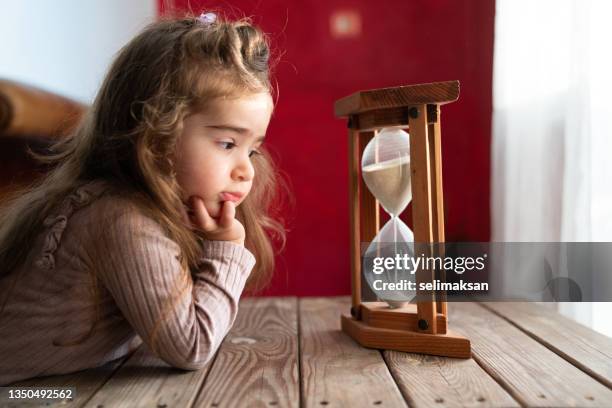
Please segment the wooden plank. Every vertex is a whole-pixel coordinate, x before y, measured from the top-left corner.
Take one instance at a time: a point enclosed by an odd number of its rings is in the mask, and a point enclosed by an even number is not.
[[[125,357],[108,363],[102,366],[70,374],[36,378],[26,380],[17,382],[10,385],[11,388],[35,387],[44,387],[60,389],[70,387],[74,387],[76,392],[75,398],[71,400],[49,400],[44,402],[44,407],[79,407],[86,403],[108,380],[129,357]],[[42,405],[41,400],[31,399],[29,400],[22,400],[17,403],[3,401],[2,407],[22,407],[26,408],[33,407],[38,407]]]
[[[359,185],[359,198],[360,242],[368,242],[374,239],[380,228],[380,220],[379,203],[369,190],[361,174],[361,159],[364,151],[369,142],[375,137],[377,132],[356,132],[359,140],[359,148],[357,160],[359,172],[358,171]]]
[[[361,285],[362,281],[361,270],[360,241],[360,207],[359,203],[360,191],[359,187],[362,182],[360,182],[360,158],[361,158],[359,138],[359,132],[349,130],[348,134],[349,158],[348,156],[349,172],[349,211],[350,243],[349,247],[350,251],[350,270],[352,301],[351,304],[351,314],[359,318],[359,310],[361,302]]]
[[[596,407],[612,406],[612,390],[605,386],[571,364],[505,320],[482,307],[473,303],[455,302],[449,310],[449,320],[453,329],[469,337],[472,343],[472,352],[475,360],[522,405],[539,407],[561,406]]]
[[[385,359],[401,391],[411,407],[468,407],[518,407],[518,403],[472,359],[457,359],[398,352],[389,350],[384,352]]]
[[[382,109],[373,110],[361,113],[351,116],[350,127],[355,130],[366,131],[370,131],[379,130],[383,128],[390,127],[408,128],[410,107],[404,105],[403,107]],[[437,123],[439,110],[438,105],[432,104],[427,105],[428,117],[428,124]]]
[[[428,140],[428,128],[427,119],[424,113],[426,108],[424,104],[418,107],[418,117],[414,118],[410,117],[410,126],[409,130],[410,138],[410,163],[411,173],[412,193],[413,197],[412,201],[413,221],[415,242],[422,243],[428,243],[433,242],[432,219],[432,202],[431,181],[432,175],[430,163]]]
[[[400,108],[379,109],[365,112],[351,116],[353,119],[350,123],[352,129],[363,131],[372,131],[379,130],[386,127],[391,127],[400,126],[404,128],[408,128],[409,108],[407,107],[398,107]]]
[[[376,136],[377,132],[356,132],[359,140],[358,166],[359,170],[359,228],[359,256],[354,259],[359,260],[358,269],[355,273],[359,276],[361,281],[360,288],[361,293],[360,298],[361,302],[379,299],[368,284],[366,279],[361,270],[361,244],[371,242],[375,237],[380,229],[380,214],[379,203],[369,190],[361,174],[361,160],[364,151],[369,142]]]
[[[359,317],[361,301],[377,300],[376,295],[369,287],[361,271],[361,242],[371,242],[379,230],[380,220],[379,203],[369,190],[361,175],[361,158],[368,143],[375,136],[376,132],[364,132],[349,130],[349,198],[350,220],[350,257],[352,298],[351,313],[355,316]]]
[[[422,104],[446,104],[457,100],[459,96],[459,81],[450,81],[411,85],[361,91],[340,99],[335,102],[334,108],[336,117],[341,117],[364,112],[375,109],[392,108]]]
[[[142,346],[104,385],[85,406],[94,408],[105,407],[131,408],[144,407],[184,407],[191,406],[211,366],[210,361],[202,370],[192,371],[187,371],[175,368],[166,363],[154,355],[146,346]]]
[[[533,303],[519,302],[505,303],[489,302],[482,305],[513,324],[565,359],[597,379],[608,387],[612,388],[612,339],[563,316],[554,310]]]
[[[442,172],[442,160],[440,116],[439,111],[437,114],[438,118],[437,122],[428,124],[428,133],[427,131],[429,159],[431,175],[432,227],[433,229],[432,234],[433,242],[445,242],[444,215],[443,189]]]
[[[432,189],[431,187],[432,199],[432,239],[434,243],[441,243],[445,242],[445,229],[442,170],[442,156],[441,125],[440,110],[438,105],[428,105],[427,110],[429,155],[430,159]],[[436,292],[436,304],[437,312],[447,316],[446,292]],[[433,255],[444,259],[445,253],[442,245],[437,245]],[[443,268],[438,271],[438,277],[443,283],[445,280],[445,272]],[[438,332],[444,333],[447,328],[442,329],[438,328]]]
[[[433,243],[432,217],[431,172],[428,141],[428,128],[426,110],[426,105],[420,105],[416,107],[418,113],[417,117],[410,117],[409,121],[410,131],[410,152],[411,160],[410,164],[412,189],[412,203],[414,234],[415,244]],[[423,333],[437,334],[436,308],[434,292],[418,291],[418,319],[426,323],[424,327],[419,326]],[[433,272],[422,267],[416,272],[417,286],[424,282],[433,282]]]
[[[405,407],[406,404],[389,371],[379,351],[362,347],[340,330],[340,314],[345,312],[349,302],[349,297],[330,297],[326,298],[300,298],[300,349],[302,380],[302,403],[303,407],[340,406],[344,407],[375,406]]]
[[[296,298],[245,298],[240,305],[240,311],[233,327],[220,348],[207,380],[194,406],[201,407],[232,407],[236,406],[253,407],[262,406],[299,407],[298,331]]]

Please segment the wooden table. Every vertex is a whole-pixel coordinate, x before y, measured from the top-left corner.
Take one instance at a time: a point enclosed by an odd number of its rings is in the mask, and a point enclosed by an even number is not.
[[[271,298],[243,299],[237,320],[212,361],[203,370],[187,372],[171,368],[142,348],[124,360],[111,363],[103,367],[74,374],[23,382],[21,385],[76,386],[77,398],[70,403],[56,406],[117,407],[327,407],[436,407],[459,406],[481,407],[546,406],[612,407],[612,340],[573,322],[542,306],[520,303],[497,303],[493,304],[455,303],[449,305],[450,327],[472,339],[473,359],[462,360],[362,348],[340,330],[340,314],[349,310],[349,297],[327,298]]]

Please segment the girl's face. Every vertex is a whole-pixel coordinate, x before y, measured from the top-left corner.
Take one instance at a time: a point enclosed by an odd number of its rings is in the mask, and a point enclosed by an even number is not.
[[[272,98],[269,93],[258,93],[234,99],[219,98],[210,102],[205,110],[189,116],[184,120],[184,127],[177,146],[177,160],[176,164],[177,180],[183,191],[183,200],[186,204],[191,196],[201,197],[211,217],[218,217],[223,201],[234,201],[237,206],[242,203],[250,191],[255,173],[251,160],[258,152],[265,136],[273,108]]]

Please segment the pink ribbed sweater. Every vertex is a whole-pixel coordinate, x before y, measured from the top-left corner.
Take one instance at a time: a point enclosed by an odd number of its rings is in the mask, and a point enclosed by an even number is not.
[[[108,193],[108,186],[102,182],[92,182],[82,186],[69,195],[57,211],[45,219],[42,231],[31,247],[30,254],[17,271],[0,280],[0,306],[6,301],[4,310],[0,315],[0,386],[26,378],[67,373],[98,366],[126,355],[144,342],[159,357],[173,366],[185,369],[198,369],[205,365],[215,352],[235,320],[238,309],[238,302],[248,276],[255,263],[253,255],[241,245],[220,241],[204,241],[198,270],[184,271],[179,262],[179,246],[166,237],[158,223],[130,206],[128,201]],[[91,276],[95,264],[99,281],[100,302],[97,307],[100,319],[90,334],[96,308]],[[107,256],[95,257],[93,248],[100,251]]]

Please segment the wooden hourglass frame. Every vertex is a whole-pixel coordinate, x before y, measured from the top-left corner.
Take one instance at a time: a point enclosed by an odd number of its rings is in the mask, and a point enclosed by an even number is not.
[[[418,291],[418,301],[396,309],[389,308],[385,302],[362,302],[361,255],[360,246],[362,242],[370,242],[380,230],[379,203],[369,190],[361,176],[361,158],[365,147],[380,129],[390,127],[408,128],[410,144],[410,166],[412,189],[412,210],[414,243],[441,243],[445,242],[442,179],[440,106],[457,100],[459,96],[459,81],[450,81],[362,91],[338,100],[335,104],[335,116],[348,117],[349,139],[351,270],[352,298],[351,313],[341,315],[341,329],[364,347],[385,349],[461,358],[471,358],[470,340],[448,330],[447,305],[445,293]],[[436,271],[421,269],[416,271],[416,283],[433,282]],[[425,245],[432,255],[444,256],[440,245]],[[443,280],[443,271],[439,271],[438,279]]]

